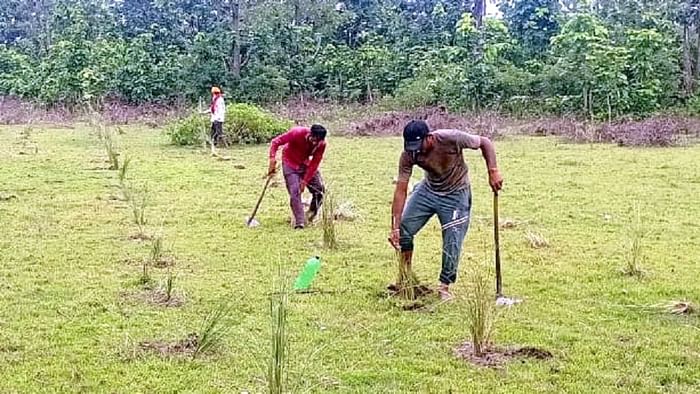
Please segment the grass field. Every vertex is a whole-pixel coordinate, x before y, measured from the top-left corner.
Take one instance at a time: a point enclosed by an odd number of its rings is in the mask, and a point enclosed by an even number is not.
[[[119,152],[133,159],[126,178],[148,188],[147,232],[162,233],[167,255],[173,256],[174,291],[185,300],[181,308],[150,305],[137,298],[142,260],[149,255],[150,242],[130,239],[137,231],[126,203],[118,199],[117,173],[106,169],[105,153],[96,135],[85,125],[68,130],[36,126],[22,138],[23,127],[0,127],[0,264],[0,392],[252,392],[266,392],[266,366],[271,346],[269,297],[280,264],[291,282],[307,258],[318,253],[323,265],[314,286],[324,292],[289,296],[289,361],[287,372],[288,392],[426,393],[512,392],[700,392],[700,320],[696,315],[672,315],[662,306],[676,300],[700,301],[700,146],[668,149],[629,149],[606,145],[571,145],[549,138],[508,137],[495,145],[506,184],[500,200],[501,217],[517,224],[501,232],[505,291],[526,300],[514,308],[500,310],[495,333],[495,344],[537,346],[553,353],[551,360],[513,360],[501,368],[476,367],[454,357],[453,348],[468,339],[464,301],[435,305],[431,311],[403,311],[381,293],[395,277],[394,255],[386,240],[400,138],[358,139],[331,137],[322,172],[337,201],[352,200],[362,218],[338,224],[339,250],[324,251],[318,226],[298,233],[290,229],[285,187],[271,188],[260,210],[261,228],[246,229],[243,222],[260,194],[267,156],[265,147],[238,147],[224,152],[232,161],[218,161],[202,150],[173,147],[159,131],[129,127],[115,137]],[[464,286],[470,266],[492,262],[491,196],[482,159],[476,151],[468,154],[474,193],[472,219],[458,282]],[[201,329],[203,319],[223,300],[230,301],[229,331],[218,348],[194,360],[181,356],[163,357],[139,349],[141,341],[178,341]],[[415,266],[418,276],[427,284],[436,285],[440,262],[440,234],[435,219],[418,235]],[[639,205],[646,236],[642,241],[644,277],[638,278],[622,275],[634,204]],[[531,231],[547,239],[548,247],[532,248],[525,237]],[[164,284],[168,269],[149,267],[156,286]]]

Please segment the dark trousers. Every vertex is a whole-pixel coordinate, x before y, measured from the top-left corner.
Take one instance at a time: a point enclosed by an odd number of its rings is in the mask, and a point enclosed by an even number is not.
[[[283,163],[283,173],[285,180],[286,186],[290,196],[290,206],[295,219],[295,225],[300,226],[305,226],[305,221],[304,212],[301,197],[303,190],[300,190],[300,185],[307,169],[303,166],[296,170],[293,169],[287,165]],[[313,197],[309,209],[310,212],[317,213],[323,201],[324,187],[320,172],[318,170],[312,178],[307,186]]]
[[[211,142],[212,144],[216,145],[220,144],[223,138],[223,122],[219,122],[215,121],[216,122],[212,122],[211,129],[211,136],[210,134]]]

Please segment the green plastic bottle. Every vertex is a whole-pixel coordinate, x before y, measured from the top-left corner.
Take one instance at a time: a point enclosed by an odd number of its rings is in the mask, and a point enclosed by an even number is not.
[[[294,291],[304,290],[308,290],[316,275],[320,268],[320,257],[314,256],[306,261],[305,265],[303,269],[299,274],[295,281],[294,286]]]

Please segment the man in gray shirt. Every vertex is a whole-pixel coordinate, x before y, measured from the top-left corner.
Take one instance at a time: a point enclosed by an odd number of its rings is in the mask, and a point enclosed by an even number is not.
[[[442,253],[442,267],[438,292],[444,301],[452,298],[449,287],[456,279],[462,244],[467,232],[470,218],[471,196],[468,168],[463,157],[463,148],[480,149],[487,165],[490,185],[493,191],[497,192],[501,189],[503,181],[497,167],[495,150],[491,141],[487,138],[457,130],[437,130],[430,132],[427,124],[423,121],[413,120],[406,125],[403,132],[404,148],[399,161],[399,173],[392,205],[392,227],[389,240],[396,249],[400,249],[403,263],[410,266],[412,257],[414,237],[433,215],[437,214],[442,227],[443,248]],[[407,188],[414,164],[425,170],[425,180],[417,185],[406,205]]]

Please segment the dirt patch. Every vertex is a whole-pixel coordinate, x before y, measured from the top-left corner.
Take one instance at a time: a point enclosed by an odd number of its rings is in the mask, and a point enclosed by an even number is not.
[[[9,201],[18,199],[17,195],[13,194],[9,194],[0,192],[0,201]]]
[[[689,302],[684,302],[673,302],[667,306],[667,308],[671,314],[682,315],[688,315],[693,314],[697,311],[694,305]]]
[[[513,357],[521,357],[532,358],[540,360],[544,360],[549,359],[553,357],[552,353],[546,350],[538,348],[532,347],[522,347],[517,349],[509,351],[509,355]]]
[[[459,358],[477,366],[486,367],[500,367],[511,359],[522,358],[528,358],[540,360],[545,360],[553,357],[552,353],[543,349],[532,347],[502,348],[496,347],[490,347],[480,355],[476,355],[472,342],[466,342],[454,349],[454,354]]]
[[[467,131],[492,138],[498,137],[505,128],[509,127],[509,120],[495,113],[483,113],[466,115],[451,113],[444,107],[436,107],[434,108],[426,108],[413,111],[396,111],[386,112],[377,116],[363,121],[350,124],[345,131],[346,135],[361,136],[397,136],[402,134],[403,127],[411,120],[416,119],[425,120],[432,129],[454,128]]]
[[[122,297],[128,299],[146,303],[152,305],[164,307],[171,307],[175,308],[183,306],[185,302],[184,296],[173,290],[169,296],[165,290],[161,288],[155,288],[153,289],[147,289],[135,292],[128,292],[122,293]]]
[[[622,146],[671,146],[682,145],[693,139],[700,137],[700,125],[697,118],[668,115],[661,115],[639,120],[627,118],[623,118],[610,122],[594,122],[562,117],[545,117],[532,120],[519,127],[519,132],[524,134],[538,136],[559,136],[569,141],[579,143],[616,143]]]
[[[144,233],[136,233],[138,234],[133,234],[128,237],[129,240],[141,241],[145,241],[152,240],[152,236],[149,235]]]
[[[310,97],[297,96],[290,99],[286,102],[271,106],[269,109],[274,113],[279,116],[293,121],[295,125],[304,125],[316,122],[325,122],[328,120],[336,118],[338,110],[341,109],[345,112],[366,111],[370,108],[365,108],[361,105],[353,104],[341,106],[342,108],[309,98]]]
[[[419,311],[424,310],[425,307],[426,309],[426,304],[422,302],[418,301],[409,301],[411,302],[407,302],[400,304],[400,308],[405,311]]]
[[[521,223],[513,219],[502,219],[499,224],[501,229],[513,229],[519,226],[520,224]]]
[[[211,155],[220,161],[231,161],[233,158],[230,156],[224,156],[219,154],[215,152],[212,152]]]
[[[417,298],[425,297],[434,294],[434,290],[424,285],[416,285],[414,290]],[[387,286],[386,293],[390,296],[398,296],[400,289],[397,284],[391,284]]]
[[[390,284],[382,294],[381,292],[381,297],[384,298],[388,297],[394,299],[398,308],[405,311],[418,311],[416,312],[428,311],[429,307],[431,304],[429,298],[435,294],[435,291],[427,286],[420,284],[414,286],[414,299],[406,299],[402,297],[400,289],[397,284]]]
[[[519,134],[535,136],[557,136],[574,143],[616,143],[622,146],[672,146],[683,145],[700,137],[700,120],[695,118],[672,116],[656,116],[641,120],[627,119],[620,119],[611,123],[586,121],[570,117],[521,118],[504,116],[493,112],[459,114],[449,112],[443,107],[418,109],[414,111],[397,111],[385,112],[359,122],[352,123],[343,130],[343,134],[355,136],[400,136],[405,123],[413,119],[421,119],[426,121],[432,129],[455,128],[492,138],[496,138],[504,134]]]
[[[127,257],[120,260],[118,261],[122,264],[127,265],[141,265],[143,264],[143,260],[134,258]]]
[[[158,340],[140,342],[138,347],[142,350],[155,353],[161,356],[193,355],[197,349],[198,343],[198,335],[195,333],[190,333],[185,339],[174,342],[169,342]]]
[[[170,256],[163,256],[158,259],[159,260],[153,261],[152,260],[151,265],[156,268],[167,268],[172,267],[176,265],[176,261],[174,257]]]

